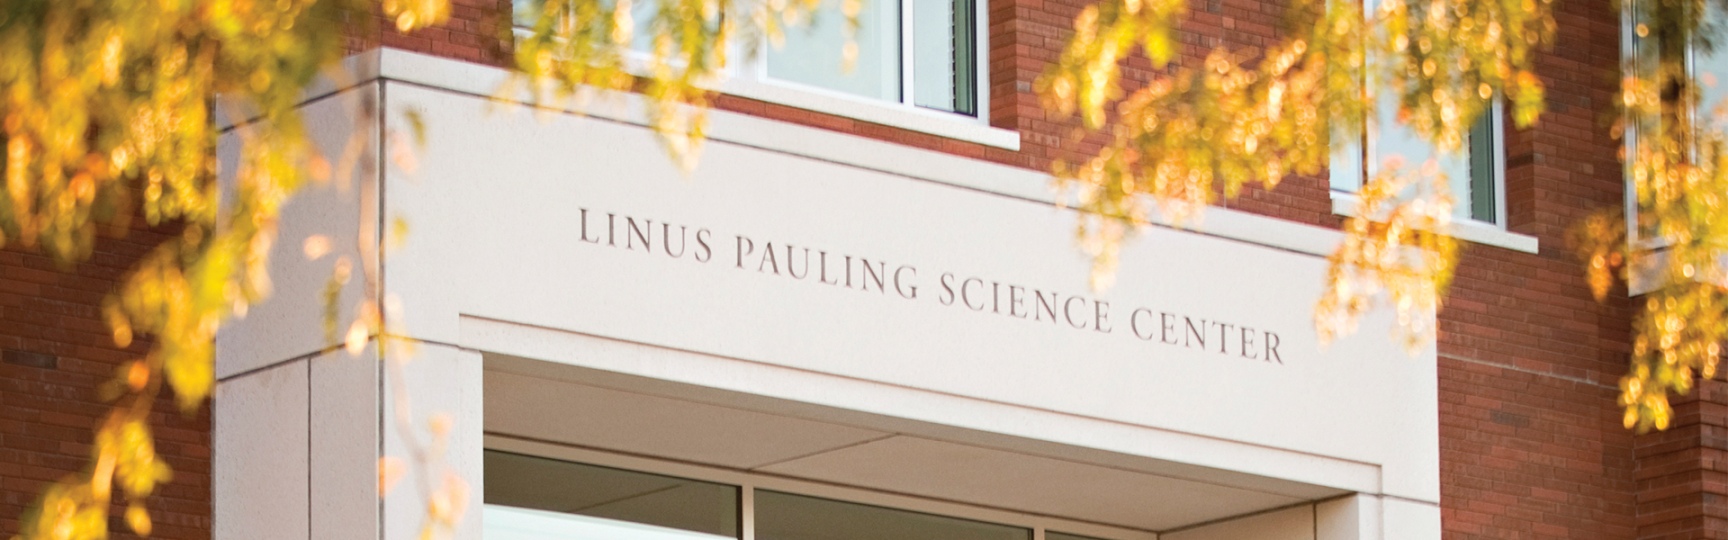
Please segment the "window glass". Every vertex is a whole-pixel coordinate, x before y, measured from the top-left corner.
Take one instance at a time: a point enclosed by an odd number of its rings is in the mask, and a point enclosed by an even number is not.
[[[755,539],[760,540],[1030,540],[1033,532],[1028,529],[798,495],[762,490],[755,490]]]
[[[1377,108],[1378,122],[1367,136],[1366,151],[1361,144],[1351,144],[1335,152],[1330,162],[1331,189],[1345,192],[1357,192],[1365,180],[1379,174],[1387,160],[1395,157],[1400,160],[1399,174],[1418,174],[1431,162],[1446,179],[1454,200],[1454,217],[1489,223],[1497,223],[1501,175],[1497,157],[1499,150],[1496,139],[1501,135],[1498,105],[1489,109],[1474,123],[1461,152],[1445,155],[1436,153],[1433,147],[1395,119],[1397,105],[1395,96],[1382,96]],[[1413,191],[1404,196],[1415,196]]]
[[[538,12],[539,6],[537,0],[512,0],[512,15],[513,25],[519,27],[532,27],[535,23],[538,16]]]
[[[653,42],[653,30],[651,26],[659,4],[656,0],[633,0],[631,7],[632,27],[630,50],[644,54],[652,52]],[[544,0],[512,0],[512,19],[514,27],[531,29],[538,21]],[[609,7],[615,2],[606,2]]]
[[[914,102],[917,106],[965,114],[976,114],[975,105],[972,101],[975,74],[973,49],[976,39],[972,0],[910,0],[913,11],[913,74]]]
[[[842,11],[843,0],[822,0],[809,20],[785,27],[781,47],[766,47],[762,58],[767,78],[801,84],[865,98],[978,117],[980,113],[978,82],[982,68],[978,58],[978,0],[865,0],[858,18],[859,26],[852,42],[858,49],[850,70],[844,63],[846,17]],[[633,0],[631,11],[634,27],[629,48],[638,57],[652,52],[653,23],[658,7],[657,0]],[[537,23],[544,0],[512,0],[514,26],[527,29]],[[608,8],[618,0],[598,0]]]
[[[553,529],[561,540],[712,540],[738,537],[740,509],[738,487],[487,450],[484,457],[484,503],[546,512],[500,510],[504,523],[521,530]],[[493,539],[493,522],[489,512],[486,523],[488,540]]]
[[[1360,190],[1364,181],[1362,176],[1364,169],[1364,158],[1365,146],[1359,141],[1333,141],[1334,152],[1330,160],[1328,171],[1330,178],[1330,188],[1335,191],[1354,193]]]
[[[1728,96],[1728,43],[1719,37],[1713,41],[1711,50],[1695,48],[1693,52],[1691,69],[1699,87],[1699,101],[1696,113],[1699,120],[1696,125],[1703,127],[1724,124],[1728,117],[1723,116],[1728,110],[1724,110],[1724,98]],[[1721,28],[1721,24],[1728,23],[1728,14],[1719,2],[1705,2],[1705,22],[1712,28]]]
[[[1466,142],[1468,150],[1468,170],[1463,174],[1451,177],[1454,197],[1459,201],[1459,216],[1483,222],[1497,223],[1498,187],[1496,183],[1496,139],[1500,134],[1500,118],[1492,108],[1475,122]]]
[[[1375,116],[1365,134],[1366,141],[1336,141],[1329,165],[1331,190],[1353,193],[1359,191],[1366,180],[1378,174],[1389,158],[1400,158],[1400,174],[1420,174],[1430,163],[1445,177],[1454,200],[1454,216],[1458,219],[1498,224],[1499,196],[1503,177],[1498,156],[1501,147],[1497,140],[1501,135],[1499,119],[1500,105],[1496,104],[1474,123],[1461,152],[1444,155],[1437,154],[1430,143],[1422,139],[1396,119],[1400,97],[1389,92],[1380,92],[1375,105]],[[1367,13],[1379,8],[1379,0],[1364,0],[1363,5]],[[1378,57],[1374,54],[1369,63],[1373,70]],[[1405,197],[1415,196],[1413,189]]]
[[[780,47],[768,47],[766,58],[768,76],[776,79],[800,83],[864,97],[897,102],[901,101],[900,26],[900,3],[892,0],[866,0],[859,15],[859,27],[854,40],[858,50],[852,70],[845,70],[842,53],[846,40],[843,31],[847,23],[841,8],[842,0],[824,0],[810,22],[785,29],[784,42]]]

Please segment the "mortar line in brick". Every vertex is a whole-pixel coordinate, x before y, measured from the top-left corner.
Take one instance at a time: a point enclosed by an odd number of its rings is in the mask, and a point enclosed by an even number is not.
[[[1586,379],[1519,367],[1512,365],[1445,354],[1438,354],[1437,357],[1468,363],[1494,367],[1532,375],[1547,377],[1605,389],[1617,389],[1617,387],[1592,381]]]

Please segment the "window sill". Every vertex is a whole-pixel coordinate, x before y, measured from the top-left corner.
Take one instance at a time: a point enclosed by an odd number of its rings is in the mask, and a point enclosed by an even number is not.
[[[1539,253],[1539,242],[1537,237],[1511,232],[1496,226],[1474,221],[1460,220],[1453,222],[1449,234],[1454,238],[1478,244],[1493,246],[1531,254]],[[1355,217],[1358,198],[1353,194],[1334,191],[1331,193],[1332,211],[1336,215]]]

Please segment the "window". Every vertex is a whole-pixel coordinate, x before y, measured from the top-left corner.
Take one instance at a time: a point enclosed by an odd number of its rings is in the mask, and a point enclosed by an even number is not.
[[[1440,173],[1447,179],[1454,202],[1454,218],[1504,227],[1504,150],[1502,140],[1502,106],[1498,101],[1474,123],[1461,155],[1436,156],[1432,146],[1395,121],[1396,106],[1383,100],[1379,108],[1378,134],[1369,138],[1366,145],[1355,145],[1335,152],[1330,168],[1331,187],[1335,192],[1354,193],[1360,189],[1365,179],[1375,176],[1388,158],[1400,157],[1404,164],[1400,170],[1409,173],[1417,170],[1430,160],[1434,160]]]
[[[853,42],[856,53],[850,70],[842,62],[847,44],[842,0],[823,0],[812,17],[799,26],[786,28],[780,48],[762,42],[751,48],[763,52],[749,64],[733,68],[732,79],[748,83],[741,88],[726,86],[726,92],[813,109],[834,109],[833,98],[849,104],[867,103],[894,110],[893,114],[920,113],[962,119],[975,124],[987,124],[980,111],[987,110],[986,96],[978,90],[987,86],[987,73],[977,54],[986,49],[982,11],[976,0],[864,0]],[[631,10],[635,28],[631,48],[638,56],[650,50],[650,25],[657,9],[655,0],[634,0]],[[521,29],[535,24],[535,11],[544,0],[512,0],[514,25]],[[851,110],[823,110],[831,113],[862,117],[874,122],[936,132],[946,130],[925,128],[917,121],[856,114],[856,106],[841,105]],[[808,94],[809,100],[772,89],[755,89],[763,84]]]
[[[1389,158],[1402,159],[1401,174],[1419,173],[1432,161],[1446,181],[1454,202],[1453,222],[1485,224],[1491,228],[1475,227],[1476,231],[1454,230],[1461,238],[1498,244],[1505,225],[1504,179],[1503,106],[1499,99],[1473,123],[1461,152],[1437,156],[1434,147],[1397,121],[1398,97],[1388,92],[1380,92],[1374,118],[1370,120],[1365,141],[1334,149],[1329,169],[1334,194],[1355,194],[1367,179],[1376,176]],[[1379,0],[1364,0],[1363,9],[1368,12],[1378,9]],[[1527,251],[1535,249],[1532,245],[1519,248]],[[1476,232],[1486,232],[1488,236],[1483,238]]]
[[[841,10],[842,0],[824,0],[810,25],[788,29],[782,47],[766,49],[766,74],[770,79],[801,84],[868,98],[972,116],[977,116],[976,21],[974,0],[866,0],[855,39],[856,53],[853,70],[847,71],[842,64],[845,19]]]
[[[633,27],[629,49],[638,55],[644,55],[650,52],[653,46],[650,31],[650,26],[658,6],[654,0],[636,0],[631,3],[630,15]],[[512,25],[520,32],[526,32],[538,22],[539,9],[545,0],[512,0]],[[615,5],[615,1],[602,0],[606,6]],[[569,22],[573,18],[560,21]]]
[[[1660,81],[1663,60],[1678,58],[1690,81],[1680,76],[1661,81],[1664,86],[1659,89],[1662,105],[1660,112],[1627,119],[1623,150],[1627,156],[1634,155],[1641,137],[1651,137],[1662,130],[1677,126],[1680,137],[1689,138],[1699,131],[1728,128],[1728,61],[1728,44],[1723,41],[1728,16],[1720,2],[1706,2],[1699,5],[1704,9],[1699,25],[1713,47],[1704,47],[1697,36],[1683,36],[1678,28],[1663,28],[1655,21],[1645,21],[1633,2],[1622,3],[1622,43],[1623,65],[1634,76],[1646,81]],[[1657,223],[1650,219],[1641,219],[1640,205],[1628,170],[1625,204],[1629,242],[1646,249],[1658,249],[1667,246],[1667,241],[1656,236]],[[1697,139],[1683,142],[1691,155],[1696,159]],[[1662,4],[1656,9],[1679,10],[1677,5]],[[1685,87],[1688,83],[1696,85],[1689,93]],[[1696,100],[1686,105],[1682,96]],[[1630,168],[1632,161],[1628,159],[1623,161]]]

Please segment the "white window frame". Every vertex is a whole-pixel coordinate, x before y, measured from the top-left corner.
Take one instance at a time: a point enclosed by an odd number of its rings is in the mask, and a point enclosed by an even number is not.
[[[1021,136],[1016,130],[997,128],[991,125],[988,0],[975,0],[973,18],[975,29],[974,66],[975,116],[924,108],[913,104],[911,55],[913,50],[911,0],[863,0],[868,1],[896,1],[900,3],[901,45],[901,98],[899,102],[875,99],[800,83],[775,79],[767,75],[767,52],[771,46],[765,35],[756,43],[735,42],[727,56],[739,60],[726,68],[724,79],[710,89],[722,93],[892,127],[1016,151],[1020,149]],[[632,51],[625,54],[626,69],[639,75],[650,74],[645,55]],[[525,28],[513,27],[518,40],[526,33]],[[744,54],[753,45],[758,54]],[[840,52],[835,52],[835,62],[841,61]]]

